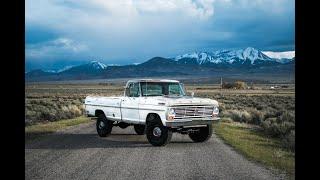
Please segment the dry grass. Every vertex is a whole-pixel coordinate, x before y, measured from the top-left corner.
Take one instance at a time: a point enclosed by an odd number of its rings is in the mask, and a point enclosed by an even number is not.
[[[250,159],[264,164],[270,167],[277,169],[284,170],[288,174],[290,179],[294,179],[295,169],[295,154],[282,147],[280,139],[268,137],[263,134],[258,126],[249,126],[242,123],[232,122],[228,122],[223,122],[217,123],[214,127],[216,134],[223,139],[226,143],[230,145]]]
[[[32,125],[25,127],[25,140],[28,141],[32,140],[41,136],[44,135],[56,132],[56,131],[64,129],[70,126],[78,125],[79,124],[91,122],[91,119],[83,116],[72,119],[62,120],[54,122],[40,123],[33,125]]]

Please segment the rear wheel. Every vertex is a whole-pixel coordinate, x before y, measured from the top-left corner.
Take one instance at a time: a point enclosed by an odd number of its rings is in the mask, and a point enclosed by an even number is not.
[[[135,126],[134,124],[134,128],[135,132],[139,135],[141,135],[145,134],[145,125],[141,125],[137,124]]]
[[[210,124],[211,125],[207,125],[207,127],[203,127],[199,128],[199,131],[195,132],[189,134],[189,137],[195,142],[204,142],[208,140],[209,140],[212,135],[212,125]]]
[[[170,142],[170,141],[172,137],[172,131],[167,127],[162,125],[162,123],[156,122],[149,122],[146,129],[146,135],[149,142],[151,144],[154,146],[163,146]]]
[[[110,134],[111,134],[112,129],[113,125],[113,121],[108,120],[105,116],[104,114],[100,114],[98,117],[96,124],[96,126],[97,132],[100,137],[105,137],[109,135]]]

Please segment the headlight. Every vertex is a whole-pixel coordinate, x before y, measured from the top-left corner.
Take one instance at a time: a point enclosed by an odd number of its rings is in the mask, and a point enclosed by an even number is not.
[[[172,108],[171,107],[168,111],[167,121],[168,120],[174,120],[176,114],[174,109]]]
[[[169,108],[168,115],[175,115],[175,111],[172,107],[170,110]]]
[[[214,106],[213,110],[213,114],[219,114],[219,108],[215,106]]]

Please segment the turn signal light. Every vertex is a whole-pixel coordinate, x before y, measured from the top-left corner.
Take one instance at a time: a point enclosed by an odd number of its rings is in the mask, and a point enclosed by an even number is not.
[[[174,116],[168,116],[168,120],[174,120]]]

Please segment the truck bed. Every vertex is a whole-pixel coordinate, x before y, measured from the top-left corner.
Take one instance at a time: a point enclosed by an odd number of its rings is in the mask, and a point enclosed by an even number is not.
[[[123,97],[112,97],[94,96],[88,96],[85,100],[85,108],[87,112],[86,113],[90,116],[95,116],[95,111],[96,109],[100,109],[103,110],[107,118],[113,119],[116,120],[121,120],[121,110],[120,112],[121,101]]]

